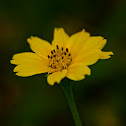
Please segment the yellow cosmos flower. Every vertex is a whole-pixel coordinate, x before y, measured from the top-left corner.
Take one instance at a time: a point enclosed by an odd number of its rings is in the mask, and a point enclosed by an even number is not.
[[[27,40],[30,45],[30,47],[35,53],[30,52],[26,52],[17,54],[14,55],[11,61],[11,63],[17,65],[14,69],[14,72],[17,72],[16,75],[24,77],[32,76],[32,75],[44,73],[48,73],[47,80],[47,81],[50,85],[54,85],[55,82],[60,83],[61,80],[66,77],[72,80],[77,81],[81,80],[85,78],[85,75],[89,75],[91,74],[91,70],[88,66],[93,64],[97,62],[100,59],[107,59],[111,57],[109,56],[114,54],[111,52],[103,52],[102,49],[105,45],[107,40],[100,36],[90,36],[90,34],[84,30],[81,31],[70,36],[68,36],[67,32],[66,34],[63,28],[55,28],[54,31],[54,38],[52,42],[52,45],[48,42],[37,37],[32,37],[27,39]]]

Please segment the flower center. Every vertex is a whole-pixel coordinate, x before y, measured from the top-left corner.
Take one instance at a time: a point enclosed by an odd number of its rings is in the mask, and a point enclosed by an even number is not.
[[[65,47],[59,48],[58,44],[57,46],[56,44],[56,49],[52,50],[50,55],[48,55],[49,63],[49,67],[53,68],[54,69],[62,70],[67,68],[70,64],[72,61],[72,57],[68,49],[69,48],[63,48]]]

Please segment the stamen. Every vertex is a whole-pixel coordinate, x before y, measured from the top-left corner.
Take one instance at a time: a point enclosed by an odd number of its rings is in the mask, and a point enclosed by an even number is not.
[[[56,57],[56,55],[53,55],[53,57]]]
[[[48,57],[49,58],[50,58],[49,54]]]
[[[58,45],[56,45],[57,49],[59,49]]]
[[[66,48],[66,52],[68,52],[68,48]]]
[[[63,57],[62,58],[63,60]]]
[[[66,55],[66,52],[64,52],[64,55]]]
[[[52,55],[51,58],[52,60]]]
[[[53,51],[55,52],[55,48]]]
[[[63,52],[63,48],[62,46],[62,50]]]
[[[53,51],[50,52],[53,54]]]
[[[70,53],[69,56],[71,55]]]

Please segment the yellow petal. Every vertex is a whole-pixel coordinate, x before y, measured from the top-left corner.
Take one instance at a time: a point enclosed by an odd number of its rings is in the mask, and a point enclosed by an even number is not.
[[[66,44],[69,38],[68,34],[66,33],[65,32],[63,28],[55,28],[54,31],[54,38],[52,42],[53,47],[56,47],[57,44],[59,47],[63,47],[67,45]]]
[[[50,85],[54,85],[55,82],[60,83],[61,80],[66,76],[67,70],[65,68],[64,70],[52,73],[53,74],[48,75],[47,80],[47,81]]]
[[[29,62],[31,63],[32,62],[36,62],[36,61],[40,63],[45,63],[46,65],[48,61],[47,60],[42,58],[43,57],[39,57],[37,54],[30,52],[23,52],[25,53],[20,53],[16,54],[13,56],[11,62],[10,60],[11,64],[16,64],[16,65]]]
[[[14,69],[14,72],[17,72],[16,75],[25,77],[30,76],[37,74],[48,72],[52,71],[50,70],[52,69],[47,66],[47,61],[44,59],[40,57],[34,53],[28,52],[24,52],[26,53],[22,53],[16,54],[14,55],[12,60],[10,61],[12,64],[16,64],[17,65]]]
[[[82,45],[81,51],[82,50],[91,49],[95,48],[96,49],[101,49],[105,46],[106,42],[106,39],[102,38],[104,37],[98,36],[92,36],[94,37],[89,37]]]
[[[87,32],[85,32],[84,28],[82,31],[74,34],[70,37],[68,41],[67,46],[69,49],[72,55],[72,57],[76,56],[77,51],[81,48],[82,48],[82,44],[86,41],[85,40],[89,38],[90,34]]]
[[[91,73],[91,71],[89,67],[81,63],[75,63],[71,64],[68,68],[68,71],[66,77],[72,80],[77,81],[84,79],[86,77],[83,75],[90,75]]]
[[[85,50],[80,54],[79,54],[73,59],[73,63],[84,63],[86,65],[91,65],[95,63],[100,59],[101,51],[102,50],[96,49],[88,49],[90,50]]]
[[[28,38],[27,40],[30,45],[30,48],[37,54],[42,57],[47,59],[47,56],[50,52],[52,48],[51,44],[48,42],[37,37],[30,37],[32,38]]]
[[[114,53],[112,52],[102,52],[100,58],[101,59],[107,59],[111,57],[110,55],[114,55]]]
[[[39,66],[37,65],[39,64],[25,63],[20,65],[19,65],[14,68],[14,72],[17,72],[16,75],[24,77],[33,76],[31,75],[39,74],[47,72],[51,71],[50,70],[50,68],[46,66],[43,65]]]

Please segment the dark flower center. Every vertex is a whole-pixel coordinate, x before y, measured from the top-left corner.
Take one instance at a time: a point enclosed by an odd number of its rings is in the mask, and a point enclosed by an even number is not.
[[[58,44],[57,46],[56,44],[56,49],[52,50],[50,54],[49,56],[48,54],[49,63],[49,67],[50,67],[54,69],[62,70],[67,68],[71,63],[72,61],[72,57],[68,49],[69,48],[63,48],[65,47],[59,48]]]

